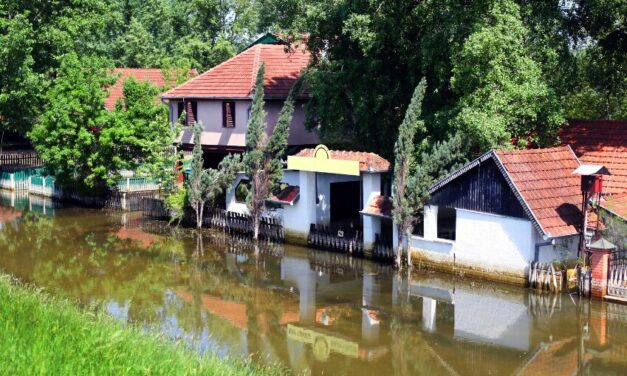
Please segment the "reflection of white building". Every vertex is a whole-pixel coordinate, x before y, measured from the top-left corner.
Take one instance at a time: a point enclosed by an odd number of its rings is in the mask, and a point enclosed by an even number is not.
[[[410,295],[422,298],[423,308],[422,312],[423,330],[430,332],[436,332],[444,330],[437,325],[438,311],[451,306],[454,310],[452,334],[455,338],[483,343],[527,352],[532,346],[532,333],[533,317],[529,314],[527,306],[521,295],[469,286],[465,284],[456,284],[450,280],[422,278],[410,283]]]

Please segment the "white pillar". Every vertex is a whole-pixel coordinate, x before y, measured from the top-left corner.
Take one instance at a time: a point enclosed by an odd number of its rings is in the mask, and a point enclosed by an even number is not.
[[[434,332],[436,328],[436,311],[437,301],[431,298],[423,297],[423,310],[422,314],[423,322],[423,328],[430,332]]]
[[[437,239],[437,225],[438,207],[431,205],[426,205],[424,208],[424,219],[423,223],[424,227],[424,238],[428,240],[433,240]]]
[[[299,212],[301,218],[296,225],[299,227],[296,230],[303,232],[308,233],[310,224],[312,223],[316,223],[316,212],[317,208],[316,203],[316,181],[314,172],[300,171],[299,176],[300,197],[297,204],[299,208],[298,212]],[[292,224],[286,223],[287,227]]]
[[[373,198],[381,194],[381,175],[378,173],[366,173],[362,175],[362,208],[366,207]],[[380,218],[370,216],[362,215],[363,223],[363,241],[365,250],[370,250],[373,248],[376,234],[381,232],[381,222]]]

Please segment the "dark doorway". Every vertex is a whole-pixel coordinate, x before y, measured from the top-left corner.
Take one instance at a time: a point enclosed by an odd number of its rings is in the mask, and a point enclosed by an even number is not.
[[[360,222],[359,212],[361,209],[361,198],[360,181],[352,181],[353,182],[330,183],[330,221],[335,224],[344,223],[348,224],[352,222],[354,226],[358,226]]]

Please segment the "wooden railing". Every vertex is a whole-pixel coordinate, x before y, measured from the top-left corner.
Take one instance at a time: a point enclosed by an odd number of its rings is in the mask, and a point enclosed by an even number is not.
[[[609,262],[608,289],[608,295],[616,296],[624,298],[627,298],[627,250],[620,250],[611,252]]]
[[[34,152],[27,152],[17,153],[11,152],[13,153],[4,153],[0,154],[0,167],[4,168],[17,167],[40,167],[44,165],[40,157]]]

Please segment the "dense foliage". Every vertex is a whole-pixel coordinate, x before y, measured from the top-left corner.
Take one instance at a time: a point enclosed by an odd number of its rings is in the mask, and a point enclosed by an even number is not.
[[[315,54],[316,62],[310,73],[310,91],[314,96],[309,106],[309,126],[318,127],[323,141],[328,144],[375,151],[391,158],[394,140],[415,86],[425,76],[428,84],[423,112],[428,131],[434,140],[445,140],[459,130],[472,145],[471,155],[492,146],[509,146],[512,139],[520,146],[529,141],[541,145],[554,143],[556,127],[567,117],[608,118],[625,118],[626,23],[627,3],[623,0],[599,1],[577,0],[573,1],[483,0],[468,2],[449,0],[410,2],[299,0],[264,0],[262,6],[280,16],[275,19],[263,19],[260,24],[308,34],[307,45]]]
[[[178,131],[169,121],[167,107],[155,100],[159,89],[148,83],[141,83],[127,78],[123,84],[124,100],[117,103],[114,111],[109,111],[103,106],[106,92],[103,88],[113,83],[117,79],[100,59],[88,57],[79,58],[75,53],[64,56],[55,84],[46,93],[47,104],[30,136],[39,154],[60,183],[105,187],[114,184],[123,170],[133,171],[140,176],[146,176],[168,181],[172,179],[175,154],[171,147]]]
[[[489,147],[532,144],[547,145],[556,142],[555,131],[565,118],[625,118],[627,114],[627,25],[627,2],[623,0],[575,0],[571,1],[487,0],[470,1],[438,0],[385,2],[366,0],[349,1],[309,0],[191,0],[81,0],[37,2],[10,0],[0,3],[0,121],[1,129],[25,133],[38,121],[51,98],[47,93],[60,74],[61,62],[70,51],[79,57],[96,56],[112,66],[141,67],[190,67],[204,71],[244,48],[260,34],[267,31],[306,37],[306,44],[315,57],[308,75],[308,89],[313,97],[308,106],[308,122],[329,146],[369,150],[391,159],[394,142],[414,88],[423,77],[427,80],[423,113],[430,142],[443,141],[460,132],[473,155]]]

